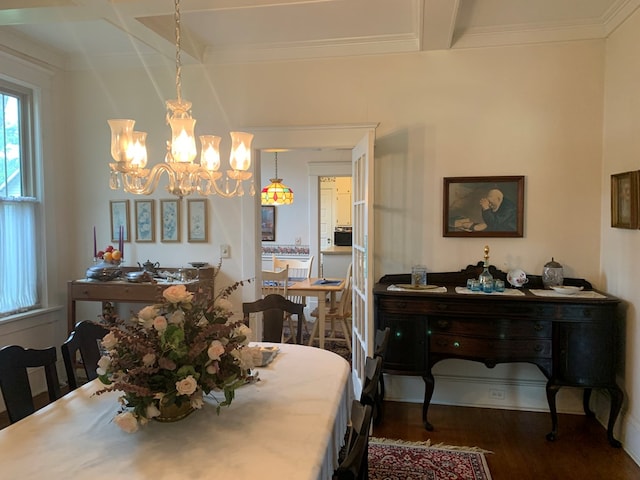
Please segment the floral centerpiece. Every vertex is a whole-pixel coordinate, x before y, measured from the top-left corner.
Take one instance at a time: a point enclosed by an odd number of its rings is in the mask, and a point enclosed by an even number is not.
[[[224,394],[224,401],[216,399],[218,414],[221,407],[230,405],[234,397],[235,389],[246,383],[249,369],[253,367],[253,349],[247,347],[250,330],[243,322],[232,320],[231,304],[226,297],[243,283],[237,282],[214,297],[201,291],[196,294],[189,292],[184,285],[173,285],[163,291],[163,303],[146,306],[128,321],[116,320],[101,342],[106,354],[99,360],[98,377],[107,386],[98,391],[97,395],[116,390],[124,393],[120,398],[121,408],[115,418],[116,424],[126,432],[133,432],[153,418],[162,419],[164,410],[170,408],[184,410],[183,416],[204,406],[203,395],[218,391]]]

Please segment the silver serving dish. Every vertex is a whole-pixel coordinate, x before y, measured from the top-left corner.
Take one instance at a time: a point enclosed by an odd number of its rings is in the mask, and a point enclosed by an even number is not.
[[[87,269],[86,274],[86,278],[89,279],[103,281],[110,281],[120,277],[122,273],[121,268],[117,265],[103,262],[92,266]]]
[[[141,283],[150,282],[154,281],[154,274],[148,271],[144,270],[140,271],[126,272],[125,277],[129,282],[137,283]]]

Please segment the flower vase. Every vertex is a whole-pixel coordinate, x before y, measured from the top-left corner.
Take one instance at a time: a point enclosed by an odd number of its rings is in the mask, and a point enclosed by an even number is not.
[[[190,415],[194,410],[190,403],[187,401],[178,406],[178,405],[174,403],[167,405],[160,405],[159,409],[161,414],[153,418],[156,420],[165,423],[170,422],[175,422],[183,419]]]

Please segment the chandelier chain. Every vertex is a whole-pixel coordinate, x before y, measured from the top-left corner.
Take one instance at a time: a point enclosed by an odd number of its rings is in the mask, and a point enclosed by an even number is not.
[[[175,10],[174,16],[175,22],[176,51],[176,83],[177,99],[178,103],[182,103],[181,90],[181,34],[180,11],[180,0],[174,0]]]

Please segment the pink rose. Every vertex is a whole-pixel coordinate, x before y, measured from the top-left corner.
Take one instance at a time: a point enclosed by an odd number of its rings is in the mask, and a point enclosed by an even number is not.
[[[168,323],[165,317],[163,316],[157,316],[153,321],[153,326],[156,330],[160,332],[164,331],[167,327]]]
[[[190,375],[185,378],[177,382],[176,383],[176,389],[179,395],[191,395],[196,391],[197,387],[197,382],[193,376]]]
[[[163,291],[163,295],[165,299],[169,302],[174,304],[181,303],[190,303],[193,297],[192,293],[187,291],[185,285],[182,284],[178,285],[174,285],[169,287]]]
[[[138,422],[135,416],[130,412],[124,412],[115,416],[114,421],[122,430],[128,433],[135,433],[138,429]]]
[[[213,340],[207,352],[210,359],[213,360],[220,360],[221,355],[225,353],[225,348],[219,340]]]

